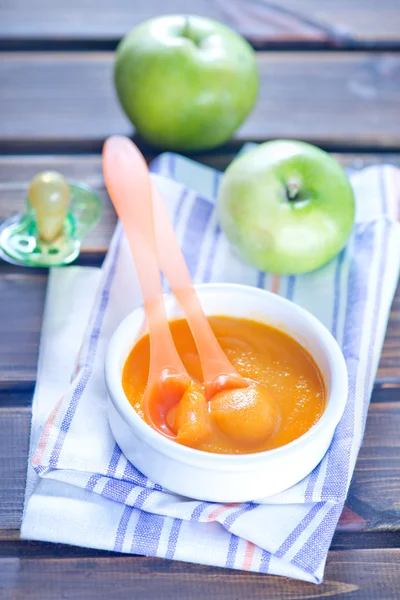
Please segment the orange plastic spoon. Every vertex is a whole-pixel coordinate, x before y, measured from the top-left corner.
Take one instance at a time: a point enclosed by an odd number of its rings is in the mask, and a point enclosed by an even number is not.
[[[152,182],[153,200],[153,210],[160,267],[168,281],[175,296],[185,314],[196,344],[202,367],[207,399],[209,399],[217,393],[223,390],[247,387],[248,383],[244,378],[240,376],[227,357],[218,342],[201,305],[191,279],[189,271],[176,236],[165,204],[156,186]]]
[[[129,139],[121,136],[113,136],[106,141],[103,150],[103,170],[107,189],[111,198],[128,240],[136,268],[142,292],[150,340],[150,361],[149,374],[144,403],[146,420],[156,429],[168,437],[174,437],[166,425],[166,415],[170,408],[180,400],[191,380],[177,352],[169,327],[164,305],[160,273],[157,254],[151,198],[151,185],[146,163],[141,153]]]

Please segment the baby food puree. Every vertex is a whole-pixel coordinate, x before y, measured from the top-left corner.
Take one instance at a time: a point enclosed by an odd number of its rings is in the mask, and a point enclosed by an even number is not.
[[[158,426],[174,437],[177,442],[204,451],[229,454],[245,454],[277,448],[301,436],[319,420],[325,407],[325,387],[317,365],[305,349],[296,341],[285,333],[265,324],[248,319],[218,316],[208,317],[211,326],[222,348],[239,373],[249,381],[250,388],[222,391],[208,401],[205,397],[200,359],[186,319],[171,320],[170,328],[178,352],[189,374],[194,379],[180,401],[167,411],[160,412]],[[133,348],[124,365],[122,383],[126,395],[135,410],[144,420],[143,399],[149,371],[150,353],[149,336],[145,335]]]

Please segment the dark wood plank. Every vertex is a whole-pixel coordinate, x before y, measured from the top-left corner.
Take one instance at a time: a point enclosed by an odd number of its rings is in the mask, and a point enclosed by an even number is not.
[[[0,478],[2,482],[0,489],[0,530],[19,530],[22,513],[28,456],[30,424],[30,409],[11,408],[5,409],[0,407],[0,430],[1,434],[0,449]],[[8,537],[6,531],[4,537]]]
[[[98,254],[103,256],[107,250],[116,222],[115,213],[105,189],[101,165],[101,159],[100,155],[40,156],[0,156],[0,223],[14,214],[23,211],[29,182],[38,171],[52,169],[59,170],[68,178],[84,182],[88,185],[92,186],[102,199],[104,208],[102,219],[98,226],[84,239],[82,251],[87,254]],[[400,167],[400,153],[360,154],[333,154],[341,164],[348,168],[359,169],[375,164],[387,163]],[[191,155],[191,158],[219,170],[224,170],[235,156],[232,152],[215,152],[211,153]],[[145,155],[149,163],[157,155],[153,152],[149,152]]]
[[[380,384],[387,385],[397,385],[400,374],[400,282],[392,306],[390,314],[390,319],[386,334],[384,345],[382,351],[377,378]]]
[[[376,532],[384,530],[393,531],[400,531],[400,506],[398,500],[400,496],[400,439],[398,433],[400,429],[400,397],[398,392],[396,402],[371,402],[363,445],[361,449],[345,509],[338,527],[338,532]],[[0,480],[5,483],[0,488],[0,540],[16,537],[21,517],[25,482],[30,421],[30,407],[0,408]]]
[[[300,6],[298,0],[284,0],[274,3],[262,0],[191,0],[190,13],[216,19],[234,28],[247,37],[253,44],[306,43],[316,43],[336,47],[347,47],[361,42],[374,46],[380,43],[394,43],[400,41],[400,14],[395,0],[383,0],[379,3],[375,0],[364,1],[361,10],[358,0],[326,0],[322,2],[315,0],[303,0]],[[0,41],[20,42],[27,38],[32,40],[71,41],[79,40],[115,43],[128,29],[149,18],[163,14],[188,13],[188,4],[183,0],[149,0],[145,2],[133,3],[128,0],[98,0],[95,11],[90,0],[72,0],[67,3],[56,3],[46,0],[33,4],[27,0],[3,0],[0,6]]]
[[[324,146],[382,147],[400,147],[400,122],[398,118],[398,107],[400,103],[400,56],[388,53],[304,53],[279,52],[257,54],[261,77],[260,98],[252,114],[236,134],[229,146],[236,148],[247,140],[259,141],[279,137],[301,138]],[[28,53],[0,54],[0,114],[8,116],[0,121],[0,152],[7,153],[29,151],[65,151],[71,150],[100,151],[105,138],[113,133],[132,134],[133,128],[122,113],[114,92],[112,78],[113,53],[77,53]]]
[[[14,272],[0,273],[0,296],[2,300],[0,315],[0,387],[6,387],[17,382],[32,385],[35,379],[40,333],[47,281],[46,271],[33,275],[28,274],[26,270],[20,270],[14,269]]]
[[[400,530],[400,506],[399,502],[400,486],[400,441],[399,436],[395,434],[395,428],[400,427],[400,392],[395,403],[371,403],[362,447],[360,452],[346,504],[352,514],[342,514],[341,530]],[[357,516],[363,519],[357,521]]]
[[[46,271],[24,269],[12,267],[4,263],[0,263],[0,296],[2,300],[2,309],[0,315],[0,388],[14,386],[14,391],[33,388],[36,374],[36,365],[41,323],[47,280]],[[45,168],[59,168],[67,177],[76,177],[94,186],[103,198],[105,207],[102,222],[85,240],[81,259],[81,263],[99,265],[107,249],[115,224],[115,215],[104,189],[101,173],[99,157],[34,157],[28,158],[8,157],[0,159],[0,221],[23,209],[25,195],[29,180],[37,170]],[[377,378],[377,383],[381,386],[400,385],[400,292],[400,286],[394,300]],[[344,164],[358,166],[377,160],[387,160],[399,165],[399,155],[358,157],[341,155],[339,158]]]
[[[23,205],[24,195],[28,188],[29,182],[38,171],[48,169],[60,170],[69,178],[83,181],[100,191],[104,189],[104,183],[101,162],[101,156],[97,154],[70,155],[66,154],[58,155],[0,155],[0,220],[11,212],[7,209],[8,205],[12,211],[14,197],[6,195],[10,192],[18,192],[20,197],[17,209]],[[333,152],[333,156],[346,168],[358,170],[376,164],[392,164],[400,168],[400,153],[390,152],[354,152],[338,153]],[[235,153],[226,148],[204,153],[191,153],[190,158],[216,169],[223,171],[235,157]],[[151,162],[159,153],[145,148],[144,150],[147,161]]]
[[[202,600],[209,597],[218,600],[264,600],[271,597],[275,600],[324,598],[328,597],[352,600],[397,600],[400,587],[400,550],[362,550],[330,552],[326,568],[324,584],[317,586],[313,584],[291,580],[287,578],[226,570],[203,566],[143,557],[127,557],[23,559],[17,558],[0,559],[0,591],[5,599],[19,598],[49,600],[54,598],[96,600],[114,597],[117,589],[118,600],[173,598],[177,600]]]
[[[18,532],[15,532],[15,538],[8,537],[10,539],[1,538],[0,547],[0,558],[34,558],[38,559],[73,558],[81,557],[90,558],[100,558],[126,556],[122,553],[92,548],[87,548],[62,544],[56,544],[49,542],[43,542],[22,540],[17,537]],[[394,531],[355,532],[343,531],[338,530],[334,534],[330,549],[331,551],[373,549],[377,550],[394,549],[400,549],[400,536],[398,532]]]
[[[13,389],[17,391],[23,386],[33,386],[36,376],[37,357],[40,338],[40,331],[47,280],[45,271],[36,272],[32,275],[25,269],[13,269],[3,263],[0,267],[0,296],[2,300],[2,308],[0,315],[0,388]],[[377,385],[400,386],[400,365],[398,357],[400,356],[400,283],[393,304],[377,377]],[[93,263],[97,256],[93,256],[89,262]]]

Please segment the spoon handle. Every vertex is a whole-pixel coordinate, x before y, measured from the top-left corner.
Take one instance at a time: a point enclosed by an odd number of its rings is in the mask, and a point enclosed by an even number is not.
[[[177,239],[164,201],[156,185],[152,182],[152,193],[159,264],[185,314],[195,341],[201,362],[207,397],[210,398],[221,389],[245,387],[249,384],[241,377],[231,363],[219,344],[200,303],[191,278],[188,268]]]

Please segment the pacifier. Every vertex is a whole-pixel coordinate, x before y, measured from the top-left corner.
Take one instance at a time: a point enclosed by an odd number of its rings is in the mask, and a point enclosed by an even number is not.
[[[37,174],[30,183],[24,214],[20,214],[7,219],[0,227],[0,256],[6,261],[23,266],[46,267],[66,265],[74,261],[79,256],[82,240],[99,221],[102,213],[102,203],[100,198],[91,188],[80,182],[68,181],[58,171],[45,171]]]

